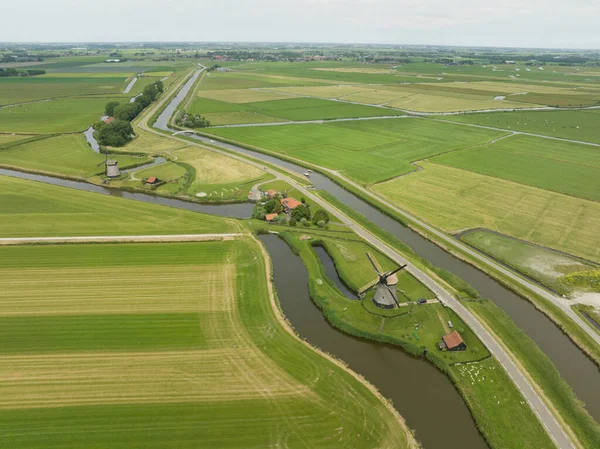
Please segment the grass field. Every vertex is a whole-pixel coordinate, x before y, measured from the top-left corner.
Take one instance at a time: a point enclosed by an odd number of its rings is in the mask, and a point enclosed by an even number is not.
[[[600,201],[600,151],[596,147],[568,142],[564,142],[529,136],[515,135],[487,145],[446,154],[433,158],[432,161],[446,165],[524,184],[595,201]]]
[[[367,250],[375,257],[384,271],[389,271],[398,268],[398,266],[363,242],[343,239],[338,240],[329,238],[323,240],[323,244],[334,262],[339,275],[343,282],[356,292],[376,279],[376,275],[366,255]],[[408,272],[402,271],[397,274],[398,279],[397,290],[399,301],[416,301],[421,298],[434,299],[435,295]]]
[[[388,409],[358,381],[293,338],[277,322],[268,299],[263,259],[255,242],[246,241],[187,244],[56,246],[0,248],[0,270],[5,281],[2,290],[2,353],[0,365],[3,393],[0,403],[0,421],[5,432],[4,440],[12,448],[69,447],[172,448],[198,445],[223,448],[266,447],[285,440],[286,447],[361,448],[407,448],[407,438]],[[113,295],[105,295],[106,279],[113,279]]]
[[[483,230],[477,230],[461,236],[462,240],[500,261],[512,267],[561,294],[568,294],[573,291],[558,280],[564,275],[597,269],[597,265],[556,252],[540,246],[530,244],[499,234]]]
[[[85,97],[54,100],[8,107],[0,109],[0,132],[41,133],[39,134],[76,132],[85,130],[100,118],[103,114],[105,104],[112,98],[102,97]]]
[[[590,109],[586,111],[558,111],[548,112],[520,111],[479,114],[459,115],[444,117],[444,120],[450,120],[465,123],[487,126],[551,136],[596,143],[600,143],[600,131],[597,124],[600,117]]]
[[[447,112],[488,109],[515,108],[531,107],[532,105],[506,100],[499,101],[494,99],[494,95],[483,95],[476,93],[464,93],[453,91],[436,91],[435,88],[439,85],[429,85],[413,84],[409,86],[399,86],[387,85],[374,87],[366,85],[309,87],[295,87],[271,88],[267,89],[273,91],[326,98],[336,98],[349,101],[370,104],[381,104],[395,108],[421,112]]]
[[[179,150],[173,152],[178,161],[184,162],[194,168],[195,172],[195,179],[194,183],[203,184],[225,184],[238,182],[242,184],[252,180],[261,178],[265,172],[248,164],[228,157],[218,153],[195,146],[190,146],[183,149]]]
[[[99,95],[116,94],[122,92],[126,84],[127,75],[117,74],[118,75],[102,74],[102,76],[91,77],[87,76],[68,77],[60,76],[21,77],[4,77],[0,79],[0,106],[39,100],[82,95]]]
[[[600,244],[596,230],[600,228],[600,204],[503,180],[428,162],[422,162],[423,171],[374,186],[374,190],[384,195],[395,203],[446,231],[451,232],[478,227],[482,227],[594,261],[600,263]]]
[[[116,148],[112,147],[107,147],[111,152],[127,151],[125,152],[145,153],[153,155],[178,149],[184,148],[187,144],[183,143],[179,141],[158,135],[144,130],[137,126],[134,130],[137,137],[128,143],[123,147]]]
[[[235,221],[174,208],[160,206],[104,195],[4,176],[0,176],[0,216],[0,237],[86,236],[91,235],[143,235],[230,232],[237,232],[238,226]]]
[[[75,177],[86,178],[105,171],[104,163],[106,156],[95,152],[90,148],[82,134],[66,134],[23,143],[7,149],[0,149],[0,165],[22,169],[28,171],[37,171]],[[120,168],[125,168],[150,161],[150,159],[144,156],[137,157],[124,155],[115,156]]]
[[[209,129],[208,133],[283,154],[332,169],[343,170],[346,175],[364,184],[379,182],[415,170],[409,163],[445,152],[484,143],[501,136],[502,132],[479,129],[466,130],[456,125],[413,118],[400,118],[369,121],[341,122],[327,124],[287,125],[268,127],[253,127]]]
[[[240,119],[240,114],[248,121],[244,123],[254,123],[258,122],[291,120],[291,121],[314,120],[323,120],[339,118],[371,117],[400,115],[402,112],[368,106],[341,103],[328,100],[305,98],[282,99],[266,101],[234,104],[210,99],[205,103],[203,98],[196,98],[191,109],[195,113],[205,116],[211,120],[211,124],[215,125],[243,123]]]

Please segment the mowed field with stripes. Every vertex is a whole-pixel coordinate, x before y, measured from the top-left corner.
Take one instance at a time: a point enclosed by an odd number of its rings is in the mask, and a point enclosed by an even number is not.
[[[406,437],[395,416],[363,384],[286,332],[277,319],[269,299],[264,257],[258,244],[249,237],[231,241],[189,243],[51,245],[0,247],[0,437],[4,448],[184,448],[209,447],[228,448],[273,447],[390,448],[407,447]]]

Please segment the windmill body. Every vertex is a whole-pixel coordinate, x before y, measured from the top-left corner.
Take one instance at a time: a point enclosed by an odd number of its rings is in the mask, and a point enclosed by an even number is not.
[[[360,295],[364,295],[368,291],[376,287],[376,290],[372,300],[375,305],[383,309],[390,309],[400,305],[399,304],[397,299],[396,284],[398,283],[398,279],[396,273],[406,267],[406,265],[402,266],[395,270],[383,272],[376,260],[367,252],[366,254],[374,269],[378,277],[359,292]]]

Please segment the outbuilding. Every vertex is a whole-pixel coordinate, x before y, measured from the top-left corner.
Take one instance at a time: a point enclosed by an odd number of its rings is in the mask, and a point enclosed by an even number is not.
[[[460,334],[455,330],[454,331],[442,337],[443,346],[449,351],[464,351],[467,347]]]
[[[158,183],[158,178],[154,176],[147,177],[146,184],[150,184],[153,185],[157,183]]]
[[[271,214],[266,214],[265,216],[265,220],[268,222],[272,222],[278,215],[279,214],[273,213]]]

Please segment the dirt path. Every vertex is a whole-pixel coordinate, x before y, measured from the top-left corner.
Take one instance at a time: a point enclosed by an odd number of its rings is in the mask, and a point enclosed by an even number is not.
[[[82,243],[116,243],[179,242],[214,241],[231,240],[246,235],[242,233],[225,233],[221,234],[189,234],[167,235],[109,236],[83,236],[61,237],[37,237],[15,238],[0,238],[0,246],[7,245],[38,244]]]

